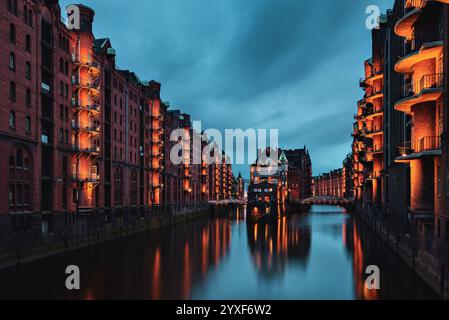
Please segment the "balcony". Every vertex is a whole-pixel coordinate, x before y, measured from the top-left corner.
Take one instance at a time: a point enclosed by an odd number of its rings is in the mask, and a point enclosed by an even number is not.
[[[375,145],[372,147],[368,147],[367,149],[367,153],[371,155],[373,155],[382,154],[383,152],[383,146],[381,145]]]
[[[413,26],[417,20],[423,8],[426,4],[426,0],[406,0],[405,5],[405,13],[403,17],[396,23],[395,28],[395,33],[399,36],[403,37],[409,40],[413,39],[413,31],[414,33]]]
[[[410,73],[413,71],[413,67],[417,64],[423,61],[430,59],[435,59],[442,55],[443,47],[443,41],[436,41],[434,42],[429,42],[425,43],[417,50],[407,55],[398,61],[395,66],[395,71],[399,73]]]
[[[382,107],[381,109],[375,110],[370,110],[366,112],[365,119],[367,120],[371,120],[377,117],[383,116],[384,110]]]
[[[73,109],[80,111],[87,111],[93,115],[97,115],[100,113],[101,109],[100,105],[94,104],[83,106],[82,106],[79,100],[75,98],[72,98],[71,103]]]
[[[98,155],[100,154],[100,147],[81,147],[77,145],[73,145],[72,143],[72,150],[75,152],[85,153],[89,154]]]
[[[383,87],[381,86],[376,86],[372,88],[372,90],[367,92],[366,95],[366,102],[369,103],[373,103],[373,102],[375,99],[383,97]]]
[[[368,86],[372,86],[374,82],[375,81],[383,78],[383,69],[381,68],[377,68],[371,67],[371,71],[367,77],[365,78],[361,78],[360,81],[360,86],[363,88]]]
[[[82,83],[79,78],[73,77],[72,78],[72,84],[75,90],[79,91],[82,90],[86,90],[90,91],[88,92],[91,96],[95,96],[99,95],[100,91],[100,88],[99,81],[93,81]]]
[[[443,94],[443,83],[444,75],[441,73],[437,74],[433,74],[425,75],[417,82],[409,84],[403,87],[403,98],[395,104],[395,110],[411,114],[411,107],[416,104],[438,100]]]
[[[88,177],[78,177],[76,173],[73,173],[72,176],[72,180],[78,182],[95,183],[99,183],[100,181],[100,175],[96,173],[91,173],[86,176]]]
[[[100,69],[100,65],[98,62],[90,60],[85,62],[81,61],[80,57],[74,54],[72,54],[72,62],[74,63],[75,67],[79,69],[82,68],[88,68],[90,72],[91,71],[95,73],[99,73]]]
[[[75,131],[83,131],[93,135],[97,135],[100,134],[100,125],[92,124],[85,125],[81,125],[77,122],[74,120],[72,120],[72,129]]]
[[[383,134],[383,126],[374,126],[373,128],[369,129],[367,129],[366,133],[366,137],[368,138],[372,138],[377,135]]]
[[[367,172],[365,173],[367,181],[368,180],[374,180],[378,179],[382,177],[382,173],[380,171],[377,171],[373,172]]]
[[[441,141],[441,136],[430,136],[428,137],[424,137],[418,140],[407,142],[397,147],[398,155],[400,155],[396,158],[396,162],[406,162],[428,156],[442,156]]]

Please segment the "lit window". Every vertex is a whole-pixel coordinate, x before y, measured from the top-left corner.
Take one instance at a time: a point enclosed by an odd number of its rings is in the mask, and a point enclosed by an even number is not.
[[[10,70],[11,70],[15,71],[16,67],[16,63],[15,54],[11,52],[10,54],[9,65]]]
[[[10,128],[15,128],[16,120],[15,112],[13,111],[12,110],[9,114],[9,124]]]
[[[25,67],[25,74],[27,79],[31,79],[31,66],[30,62],[26,62]]]
[[[30,117],[27,116],[25,119],[25,127],[27,132],[31,132],[31,121]]]

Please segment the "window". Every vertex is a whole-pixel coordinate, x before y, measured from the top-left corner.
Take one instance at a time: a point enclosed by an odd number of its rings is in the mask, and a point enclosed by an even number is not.
[[[9,65],[10,70],[15,71],[16,69],[16,60],[15,55],[12,51],[10,54]]]
[[[60,106],[60,119],[64,119],[64,109],[62,103]]]
[[[31,79],[31,66],[30,62],[26,62],[25,67],[25,75],[27,79]]]
[[[114,172],[114,195],[115,205],[120,207],[123,203],[123,173],[121,168],[117,166]]]
[[[136,170],[133,170],[130,177],[130,200],[131,204],[136,205],[137,203],[137,174]]]
[[[31,91],[30,89],[26,89],[26,95],[25,99],[26,103],[25,101],[27,107],[30,107],[31,105]]]
[[[32,28],[33,24],[33,19],[32,10],[30,9],[28,9],[28,23]]]
[[[21,212],[30,210],[31,196],[32,195],[31,188],[31,175],[32,177],[31,159],[27,151],[22,148],[18,148],[12,152],[9,158],[9,206],[11,212]]]
[[[28,115],[25,119],[25,124],[26,132],[31,132],[31,119]]]
[[[17,0],[8,0],[8,4],[7,5],[8,9],[10,12],[15,14],[16,16],[18,13],[18,9]]]
[[[16,86],[15,82],[10,82],[10,98],[13,102],[14,101],[16,100]]]
[[[9,124],[10,128],[15,128],[16,122],[16,116],[14,111],[11,111],[9,114]]]
[[[68,61],[65,61],[64,70],[65,75],[68,75],[69,73],[69,68]]]
[[[25,4],[23,7],[23,21],[28,24],[29,19],[28,16],[28,10]]]
[[[61,73],[65,72],[64,71],[64,62],[62,58],[60,58],[60,62],[59,67]]]
[[[9,33],[9,42],[15,44],[16,42],[16,29],[14,24],[10,24]]]
[[[63,130],[61,127],[59,130],[59,142],[63,142],[64,141]]]
[[[30,35],[26,35],[25,42],[25,50],[30,53],[31,53],[31,39]]]
[[[65,134],[64,139],[65,139],[64,141],[67,145],[69,142],[69,133],[67,129],[65,129]]]
[[[65,120],[69,120],[69,115],[68,108],[66,105],[65,110]]]

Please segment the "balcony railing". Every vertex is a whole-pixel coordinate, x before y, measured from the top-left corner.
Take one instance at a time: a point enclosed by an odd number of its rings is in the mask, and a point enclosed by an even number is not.
[[[381,94],[383,91],[383,87],[381,86],[376,86],[371,90],[370,90],[366,93],[366,97],[369,98],[374,96],[378,94]]]
[[[368,153],[379,153],[383,151],[383,146],[381,145],[375,145],[372,147],[368,147],[367,150]]]
[[[427,89],[438,88],[443,86],[443,81],[444,77],[442,73],[434,74],[424,75],[418,82],[408,84],[403,87],[403,98],[407,98],[412,97],[421,93]]]
[[[405,5],[406,13],[407,13],[415,9],[415,8],[419,8],[423,6],[425,1],[426,0],[406,0]]]
[[[375,126],[370,129],[368,129],[366,133],[367,135],[374,134],[378,133],[383,131],[383,126]]]
[[[75,144],[72,144],[72,150],[76,152],[96,153],[99,153],[100,149],[99,147],[81,147]]]
[[[100,177],[99,174],[95,173],[88,174],[88,176],[83,178],[84,177],[78,178],[78,177],[76,173],[72,173],[72,180],[77,181],[81,181],[86,182],[95,183],[100,181]]]
[[[418,140],[412,141],[407,142],[402,145],[398,146],[398,152],[399,156],[405,156],[426,151],[432,151],[441,149],[441,136],[427,136],[429,137],[424,137]]]

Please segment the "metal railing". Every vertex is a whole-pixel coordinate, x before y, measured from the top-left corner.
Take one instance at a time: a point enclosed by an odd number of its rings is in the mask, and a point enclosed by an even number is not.
[[[378,86],[373,87],[372,90],[367,91],[366,96],[368,98],[374,96],[383,92],[383,87],[378,85]]]
[[[397,147],[399,156],[404,156],[425,151],[440,150],[441,148],[441,136],[427,136],[429,137],[424,137],[418,140],[410,141],[403,144]]]
[[[406,0],[405,5],[405,9],[413,9],[422,7],[424,4],[425,0]],[[409,13],[412,10],[408,10]]]
[[[403,98],[411,97],[417,95],[421,93],[427,89],[438,88],[443,86],[443,81],[444,77],[443,73],[439,73],[433,74],[424,75],[419,81],[405,85],[403,88]]]
[[[383,131],[383,127],[382,125],[380,126],[375,126],[370,129],[368,129],[366,133],[367,135],[371,134],[375,134]]]
[[[375,145],[372,147],[368,147],[367,150],[368,153],[378,153],[383,151],[383,146],[381,145]]]

